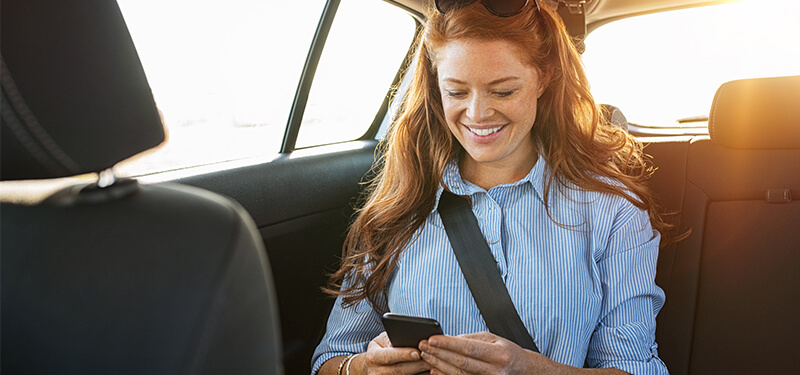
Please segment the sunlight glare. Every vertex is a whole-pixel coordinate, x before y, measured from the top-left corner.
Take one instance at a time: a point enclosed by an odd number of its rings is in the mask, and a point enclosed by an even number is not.
[[[722,83],[736,79],[800,74],[800,2],[793,0],[747,0],[735,3],[682,10],[627,19],[601,26],[587,38],[584,59],[593,94],[598,102],[617,105],[632,123],[647,125],[674,125],[678,118],[708,114],[714,94]]]

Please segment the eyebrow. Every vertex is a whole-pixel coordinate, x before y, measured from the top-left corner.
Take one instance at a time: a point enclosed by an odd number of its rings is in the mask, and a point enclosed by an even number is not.
[[[509,81],[518,80],[521,78],[514,76],[511,76],[503,78],[497,79],[488,83],[489,86],[494,85],[506,82]],[[466,82],[459,80],[455,78],[447,77],[449,78],[444,78],[443,81],[448,82],[459,84],[466,84]]]

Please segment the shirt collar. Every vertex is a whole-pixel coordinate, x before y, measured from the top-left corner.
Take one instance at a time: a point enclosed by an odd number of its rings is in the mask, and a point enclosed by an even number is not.
[[[460,173],[457,155],[447,163],[443,172],[443,181],[445,186],[452,192],[458,195],[467,196],[471,196],[480,192],[486,192],[486,190],[463,179]],[[547,167],[545,159],[541,155],[537,155],[537,161],[534,166],[528,174],[520,180],[512,183],[500,185],[510,187],[526,184],[530,184],[534,190],[536,196],[543,204],[544,181],[544,177]],[[438,206],[439,200],[444,189],[444,186],[439,186],[436,193],[434,211]]]

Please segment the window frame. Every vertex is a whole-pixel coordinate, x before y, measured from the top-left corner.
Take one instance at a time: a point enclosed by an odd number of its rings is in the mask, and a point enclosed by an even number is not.
[[[292,105],[279,154],[291,154],[294,150],[323,146],[323,144],[298,148],[296,144],[316,72],[331,28],[335,19],[341,0],[327,0],[314,35],[304,66]],[[422,29],[421,14],[399,3],[383,0],[391,5],[407,12],[416,21],[416,26],[413,39],[409,46],[405,57],[393,80],[381,105],[375,115],[372,122],[363,135],[356,139],[343,141],[338,143],[375,139],[381,125],[388,112],[390,104],[394,98],[392,93],[402,80],[413,59],[414,47]]]

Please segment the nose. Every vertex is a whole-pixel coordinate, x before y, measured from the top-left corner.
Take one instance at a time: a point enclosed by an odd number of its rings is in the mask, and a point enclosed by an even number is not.
[[[473,95],[470,101],[469,101],[466,113],[467,117],[474,123],[480,123],[487,119],[494,113],[491,107],[490,99],[483,95]]]

